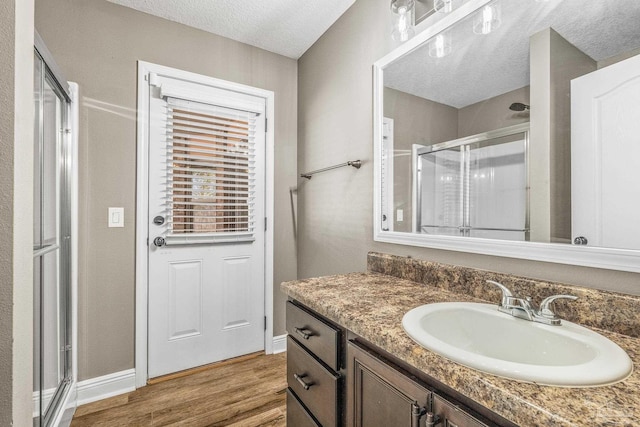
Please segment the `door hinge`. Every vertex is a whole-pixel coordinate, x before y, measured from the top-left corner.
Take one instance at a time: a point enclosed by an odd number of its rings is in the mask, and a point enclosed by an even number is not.
[[[268,120],[265,116],[265,133],[267,132],[268,126]]]
[[[147,246],[149,246],[149,237],[147,237],[146,242]]]
[[[267,229],[267,217],[265,217],[264,220],[264,230],[266,233]]]
[[[267,318],[268,317],[264,316],[264,329],[266,332],[267,328]]]

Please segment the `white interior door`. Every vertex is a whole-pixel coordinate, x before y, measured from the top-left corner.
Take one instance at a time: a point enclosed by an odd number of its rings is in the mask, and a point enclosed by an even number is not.
[[[583,237],[582,243],[591,246],[631,249],[640,249],[640,223],[637,218],[640,207],[640,187],[638,179],[638,160],[640,156],[640,55],[572,80],[572,239]]]
[[[150,75],[149,123],[148,314],[148,376],[155,377],[264,349],[265,313],[264,301],[265,279],[265,234],[264,230],[265,204],[265,99],[161,76]]]
[[[381,158],[381,190],[382,192],[380,201],[381,203],[381,226],[383,231],[393,231],[394,227],[393,216],[394,205],[393,188],[394,134],[394,119],[384,117],[383,120],[383,134]]]

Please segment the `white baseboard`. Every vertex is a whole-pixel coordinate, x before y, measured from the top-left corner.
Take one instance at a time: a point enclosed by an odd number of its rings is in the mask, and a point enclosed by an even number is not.
[[[135,368],[123,371],[117,372],[100,377],[80,381],[77,386],[77,404],[78,406],[104,399],[136,390],[135,381]]]
[[[59,411],[53,420],[50,425],[61,427],[69,426],[76,407],[75,396],[77,383],[73,382],[64,397],[61,407],[65,409]],[[57,390],[57,388],[50,388],[42,392],[42,407],[46,409],[49,405],[53,396]],[[34,420],[40,416],[40,393],[37,391],[33,391],[33,413],[32,415]]]
[[[286,351],[286,342],[287,334],[283,334],[285,335],[275,336],[273,338],[273,354],[281,353]]]
[[[35,418],[39,416],[40,410],[40,392],[34,391],[32,395],[33,411],[33,417]],[[45,409],[49,404],[57,388],[50,388],[42,392],[42,405]]]

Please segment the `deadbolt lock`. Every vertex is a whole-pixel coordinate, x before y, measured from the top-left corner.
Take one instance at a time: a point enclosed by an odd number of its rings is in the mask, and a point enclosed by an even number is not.
[[[588,239],[582,236],[579,236],[574,239],[574,244],[577,245],[587,245],[588,243]]]

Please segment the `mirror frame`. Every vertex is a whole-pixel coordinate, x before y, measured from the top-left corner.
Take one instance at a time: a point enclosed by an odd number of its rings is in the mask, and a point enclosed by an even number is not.
[[[373,64],[373,128],[374,164],[373,183],[374,195],[373,199],[374,225],[373,235],[374,241],[388,243],[495,256],[556,263],[632,272],[640,272],[640,250],[634,250],[533,242],[525,242],[476,238],[462,238],[455,236],[439,236],[404,232],[382,231],[381,222],[381,154],[383,127],[383,116],[384,68],[396,60],[421,46],[428,40],[442,31],[452,26],[493,0],[469,0],[451,13],[437,20],[435,15],[431,15],[416,27],[416,36],[399,46]]]

